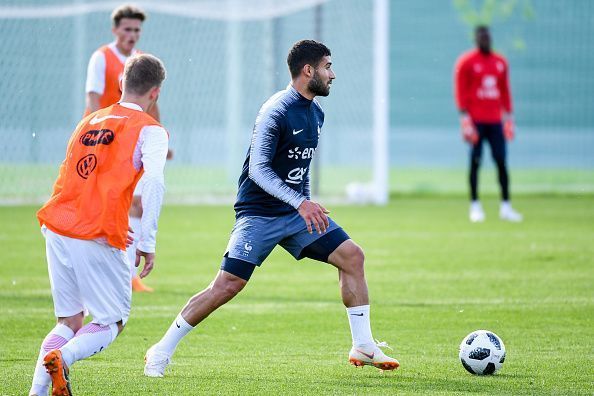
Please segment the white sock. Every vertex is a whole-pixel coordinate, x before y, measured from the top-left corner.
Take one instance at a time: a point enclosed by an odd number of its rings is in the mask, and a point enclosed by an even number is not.
[[[511,203],[508,201],[502,201],[500,206],[501,210],[507,210],[511,209]]]
[[[155,348],[164,353],[170,356],[173,354],[178,344],[184,336],[190,332],[194,327],[187,323],[180,313],[176,318],[160,341],[157,343]]]
[[[51,378],[43,365],[43,358],[49,351],[60,348],[65,345],[68,341],[74,337],[74,332],[68,326],[58,323],[47,335],[42,343],[35,369],[30,394],[40,395],[47,395]]]
[[[351,330],[353,346],[357,347],[366,346],[370,344],[376,345],[372,336],[370,324],[370,306],[368,305],[361,306],[346,308]]]
[[[471,207],[474,209],[482,209],[482,208],[481,204],[479,200],[475,200],[471,201]]]
[[[89,357],[100,352],[115,340],[118,334],[118,327],[115,323],[107,326],[103,326],[95,323],[89,323],[83,326],[67,344],[60,348],[65,365],[71,367],[75,362]]]
[[[129,225],[134,232],[132,235],[134,239],[133,243],[126,249],[128,259],[130,266],[131,276],[133,277],[137,276],[137,267],[135,267],[136,253],[136,248],[141,236],[141,218],[129,216]]]

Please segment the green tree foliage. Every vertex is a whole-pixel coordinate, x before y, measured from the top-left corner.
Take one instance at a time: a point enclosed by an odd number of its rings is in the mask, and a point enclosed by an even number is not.
[[[527,21],[534,19],[535,15],[531,0],[453,0],[453,5],[457,12],[462,22],[469,27],[469,35],[472,35],[472,29],[478,25],[486,25],[490,26],[497,23],[502,23],[510,20],[514,15],[518,15],[522,20]],[[519,51],[525,50],[526,44],[521,34],[517,33],[512,39],[510,44],[513,49]]]

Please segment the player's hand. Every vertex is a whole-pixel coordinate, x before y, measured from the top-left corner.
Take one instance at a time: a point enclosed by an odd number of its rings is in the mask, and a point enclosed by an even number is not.
[[[507,141],[511,141],[514,139],[515,135],[515,126],[513,118],[511,114],[508,114],[504,116],[503,126],[503,130],[504,136]]]
[[[126,247],[128,247],[132,245],[134,241],[134,239],[132,235],[130,235],[134,233],[134,232],[132,228],[130,227],[128,228],[128,232],[126,240]]]
[[[473,145],[477,144],[479,140],[478,132],[477,131],[472,120],[467,113],[462,114],[460,119],[462,136],[465,141]]]
[[[146,277],[152,270],[154,265],[155,259],[155,253],[148,253],[137,249],[136,254],[135,267],[139,267],[141,261],[141,257],[144,257],[145,261],[143,269],[139,275],[140,279]]]
[[[315,202],[305,199],[301,204],[298,209],[300,216],[304,219],[309,233],[312,234],[314,229],[320,234],[325,233],[329,225],[329,220],[327,215],[329,211],[319,204]]]

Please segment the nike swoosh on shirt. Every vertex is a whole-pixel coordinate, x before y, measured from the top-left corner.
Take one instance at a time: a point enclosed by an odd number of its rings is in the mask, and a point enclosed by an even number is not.
[[[294,128],[293,130],[293,135],[296,135],[303,131],[304,129],[297,130],[297,132]]]
[[[107,116],[97,118],[99,117],[96,116],[92,118],[89,122],[90,125],[94,125],[99,123],[108,119],[117,119],[130,118],[126,116],[109,115],[105,115]]]

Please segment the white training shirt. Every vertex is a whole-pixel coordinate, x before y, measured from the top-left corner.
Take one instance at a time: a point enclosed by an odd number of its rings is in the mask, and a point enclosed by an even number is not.
[[[133,165],[138,170],[144,167],[144,173],[142,177],[141,196],[142,207],[143,211],[141,221],[141,238],[136,249],[149,253],[154,253],[156,245],[156,237],[158,220],[165,190],[164,177],[164,170],[168,149],[168,135],[164,128],[160,126],[144,126],[141,131],[133,155]],[[142,111],[142,109],[138,104],[123,102],[119,105],[134,110]],[[136,230],[135,235],[140,235]]]
[[[104,53],[97,49],[90,58],[87,70],[87,75],[85,91],[87,93],[94,92],[103,95],[105,88],[105,78],[106,62]],[[124,55],[117,49],[115,41],[111,43],[107,47],[115,54],[120,61],[124,64],[129,57]],[[136,49],[133,49],[130,56],[136,54]]]

